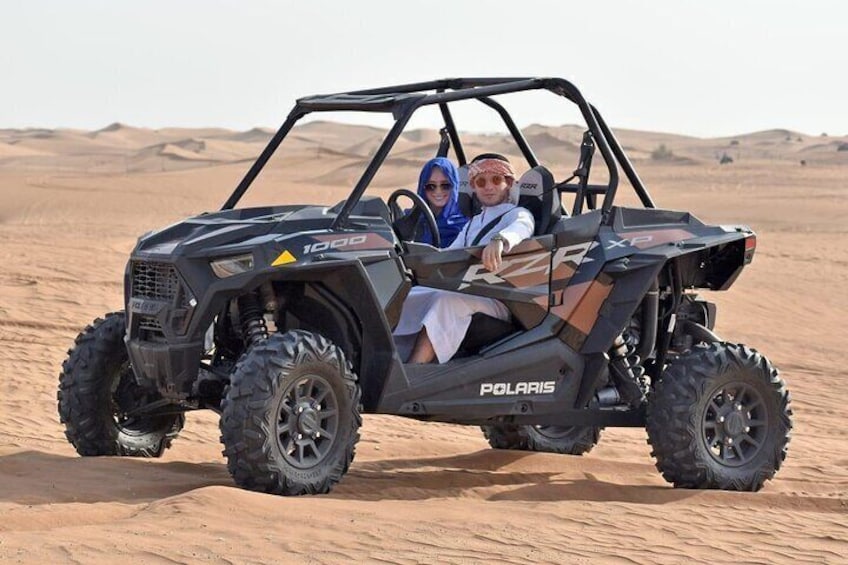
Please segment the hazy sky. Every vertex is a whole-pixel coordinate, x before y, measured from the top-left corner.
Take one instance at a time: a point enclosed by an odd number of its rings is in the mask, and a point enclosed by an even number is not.
[[[0,24],[0,127],[65,127],[96,129],[117,121],[140,127],[218,126],[236,129],[278,126],[298,96],[458,76],[558,76],[572,80],[599,109],[611,126],[711,136],[731,135],[773,128],[786,128],[809,134],[848,135],[848,1],[719,0],[703,1],[674,0],[569,2],[564,0],[297,1],[221,0],[71,1],[3,0]],[[545,106],[523,120],[558,125],[565,120]]]

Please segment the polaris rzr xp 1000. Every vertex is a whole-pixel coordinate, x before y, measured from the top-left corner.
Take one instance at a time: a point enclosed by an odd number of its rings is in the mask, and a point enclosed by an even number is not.
[[[594,447],[604,426],[645,426],[659,472],[677,487],[757,490],[776,473],[785,457],[791,427],[789,393],[769,360],[755,349],[723,340],[714,331],[717,308],[694,291],[728,289],[755,254],[756,236],[747,226],[708,226],[688,212],[658,209],[606,122],[570,82],[556,78],[481,78],[444,80],[301,98],[220,211],[199,215],[139,238],[125,272],[125,309],[97,319],[78,336],[59,377],[58,408],[68,438],[80,455],[160,456],[181,430],[187,410],[210,409],[220,414],[221,441],[231,476],[243,488],[285,495],[328,492],[346,472],[353,459],[363,412],[480,426],[492,447],[580,455]],[[440,139],[434,141],[434,155],[453,155],[463,171],[468,159],[454,117],[456,104],[475,104],[499,116],[527,170],[519,179],[520,203],[535,215],[535,235],[508,252],[498,273],[483,269],[479,247],[445,250],[411,241],[409,213],[421,218],[438,234],[431,210],[414,192],[400,188],[388,196],[366,192],[415,112],[428,108],[444,120]],[[348,198],[337,204],[236,207],[279,146],[304,116],[333,111],[383,113],[394,121],[358,171]],[[446,364],[405,365],[391,336],[406,296],[413,284],[499,299],[512,313],[507,322],[477,314],[458,354]],[[536,153],[501,101],[530,91],[568,102],[585,122],[568,163],[559,162],[569,151]],[[635,206],[614,205],[621,171],[635,192]],[[461,186],[461,206],[471,216],[476,204],[465,176]],[[572,174],[555,179],[552,169],[577,166]],[[401,196],[413,200],[411,213],[401,211]]]

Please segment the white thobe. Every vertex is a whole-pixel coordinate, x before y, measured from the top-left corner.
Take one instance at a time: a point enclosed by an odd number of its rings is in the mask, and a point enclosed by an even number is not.
[[[393,333],[400,348],[411,349],[413,339],[424,326],[440,363],[444,363],[451,359],[458,349],[468,329],[473,314],[479,312],[507,321],[511,315],[504,304],[494,299],[427,287],[417,286],[411,289],[404,303],[399,321]],[[492,207],[485,207],[468,222],[448,249],[470,247],[481,230],[497,217],[502,216],[497,224],[481,237],[477,245],[486,245],[497,233],[507,241],[506,251],[534,234],[534,220],[530,212],[511,203],[503,203]],[[409,356],[402,352],[404,358]]]

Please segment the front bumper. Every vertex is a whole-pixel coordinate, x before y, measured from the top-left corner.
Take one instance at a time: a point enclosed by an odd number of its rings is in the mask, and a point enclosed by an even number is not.
[[[164,398],[172,400],[185,400],[191,396],[193,385],[197,378],[203,349],[203,342],[190,342],[181,344],[153,343],[127,337],[126,344],[130,359],[136,378],[139,382],[154,385]]]

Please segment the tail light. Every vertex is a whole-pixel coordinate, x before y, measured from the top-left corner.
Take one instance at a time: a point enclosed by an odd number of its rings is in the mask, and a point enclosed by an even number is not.
[[[748,264],[752,261],[754,253],[756,249],[756,234],[752,234],[745,238],[744,242],[744,264]]]

